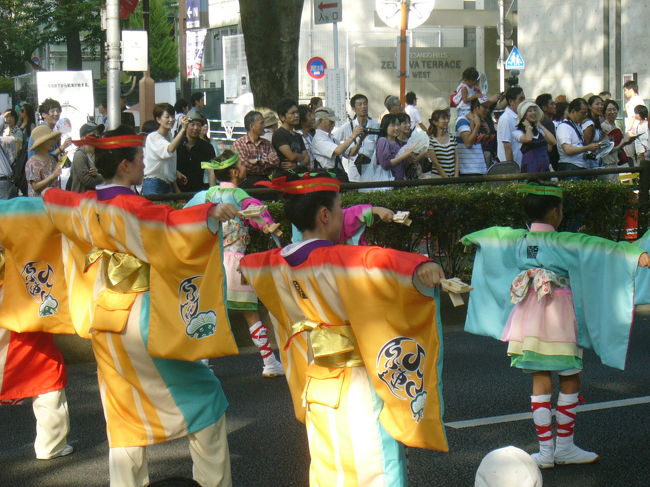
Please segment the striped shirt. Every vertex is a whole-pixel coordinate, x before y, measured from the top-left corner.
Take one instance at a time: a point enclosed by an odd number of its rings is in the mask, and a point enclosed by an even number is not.
[[[437,159],[448,177],[454,177],[455,175],[456,158],[457,140],[455,136],[450,134],[448,143],[441,143],[433,137],[429,137],[429,149],[434,151]],[[432,171],[433,173],[438,174],[434,164]]]
[[[456,127],[457,137],[459,142],[458,146],[460,166],[460,174],[485,174],[487,171],[485,160],[481,143],[475,142],[473,146],[469,149],[462,141],[461,133],[471,131],[471,126],[469,120],[464,117],[457,118]]]

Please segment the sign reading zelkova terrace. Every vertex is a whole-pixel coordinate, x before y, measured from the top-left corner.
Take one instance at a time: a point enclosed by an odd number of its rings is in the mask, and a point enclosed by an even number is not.
[[[448,98],[450,93],[454,91],[459,83],[464,69],[475,65],[475,51],[469,48],[411,48],[409,59],[410,76],[406,81],[406,90],[416,92],[418,99],[418,106],[423,117],[430,115],[427,111],[434,97]],[[359,47],[354,50],[355,67],[353,92],[365,93],[369,97],[371,116],[378,116],[383,110],[383,100],[388,94],[399,95],[399,79],[395,75],[396,68],[395,49],[388,47]]]

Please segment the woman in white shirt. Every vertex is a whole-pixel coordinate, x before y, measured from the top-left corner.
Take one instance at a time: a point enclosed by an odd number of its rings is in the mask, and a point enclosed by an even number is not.
[[[593,142],[600,142],[606,138],[606,135],[602,129],[601,125],[603,118],[604,103],[601,97],[597,95],[592,95],[587,101],[589,109],[587,118],[585,120],[582,125],[583,135],[585,144],[587,145]],[[589,168],[595,168],[602,167],[603,165],[602,159],[586,159],[589,164]]]
[[[176,151],[184,139],[189,119],[184,114],[181,118],[181,125],[178,133],[174,139],[171,138],[171,131],[174,124],[174,108],[168,102],[154,105],[153,116],[159,126],[158,130],[149,134],[146,139],[144,151],[144,161],[145,167],[142,194],[166,194],[179,191],[175,181],[187,181],[186,177],[181,173],[177,171],[177,162]]]
[[[644,105],[638,105],[634,108],[635,120],[633,132],[629,135],[638,137],[634,141],[637,164],[638,165],[639,161],[647,158],[646,153],[648,150],[648,108]]]

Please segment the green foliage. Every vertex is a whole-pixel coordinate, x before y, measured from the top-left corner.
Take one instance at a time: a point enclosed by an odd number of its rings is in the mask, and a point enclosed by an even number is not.
[[[52,3],[47,1],[21,0],[0,0],[0,51],[0,75],[14,76],[25,72],[25,63],[30,60],[34,51],[48,42],[50,35],[46,28],[42,30],[41,26],[48,25],[51,21]]]
[[[178,56],[178,43],[175,35],[169,2],[165,0],[150,0],[150,19],[148,36],[149,40],[149,61],[151,77],[156,81],[164,81],[175,80],[179,73]],[[140,1],[136,10],[130,17],[127,24],[129,29],[142,30],[144,26],[142,14],[142,5]]]
[[[512,184],[493,186],[489,184],[471,185],[445,185],[366,193],[347,192],[342,195],[344,206],[365,203],[397,210],[409,210],[413,222],[409,228],[399,224],[378,222],[365,233],[369,242],[377,245],[426,254],[440,259],[447,275],[468,278],[471,271],[471,256],[467,255],[459,240],[465,234],[491,226],[511,226],[517,228],[525,228],[525,220],[521,206],[523,195],[516,191],[517,186]],[[564,211],[566,220],[579,213],[584,219],[584,233],[620,240],[623,236],[624,211],[634,205],[629,201],[632,196],[631,187],[590,181],[560,183],[565,190]],[[288,243],[291,237],[290,227],[284,216],[282,202],[270,202],[269,209],[277,221],[282,223],[283,243]],[[265,250],[273,247],[272,241],[260,232],[252,231],[250,252]]]
[[[35,50],[49,43],[65,42],[69,36],[82,36],[84,49],[88,52],[96,52],[103,38],[100,26],[100,14],[101,0],[0,0],[0,59],[0,75],[16,76],[25,72],[25,63],[29,63]]]
[[[10,93],[14,91],[14,83],[12,79],[10,78],[0,77],[0,93]]]

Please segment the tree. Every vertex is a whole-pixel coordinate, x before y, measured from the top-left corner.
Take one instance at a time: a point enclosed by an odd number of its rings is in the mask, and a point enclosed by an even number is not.
[[[53,9],[52,24],[53,30],[51,38],[52,42],[65,42],[67,49],[67,70],[82,70],[82,37],[84,48],[95,54],[104,39],[104,35],[101,29],[100,18],[101,0],[57,0],[57,6]]]
[[[150,10],[150,20],[148,36],[150,76],[156,81],[162,81],[175,80],[179,72],[178,59],[178,45],[174,31],[174,26],[170,12],[169,2],[165,0],[150,0],[149,4]],[[135,12],[129,17],[128,28],[139,30],[143,29],[142,6],[140,2]]]
[[[298,52],[300,33],[300,25],[304,0],[283,0],[281,9],[274,1],[271,8],[269,0],[239,0],[241,21],[245,42],[245,47],[251,86],[256,105],[273,107],[280,98],[288,96],[297,100],[298,94]]]
[[[25,73],[25,64],[30,64],[36,69],[43,69],[31,61],[34,51],[47,44],[65,42],[67,46],[68,62],[68,69],[81,69],[82,51],[82,38],[84,50],[96,51],[104,40],[100,25],[100,8],[101,0],[0,0],[0,64],[0,75],[15,75]]]
[[[33,52],[48,42],[49,34],[40,27],[49,23],[51,16],[51,7],[48,3],[30,0],[0,0],[0,43],[0,75],[14,76],[25,72],[25,64],[30,63],[38,70],[39,66],[31,62]]]

